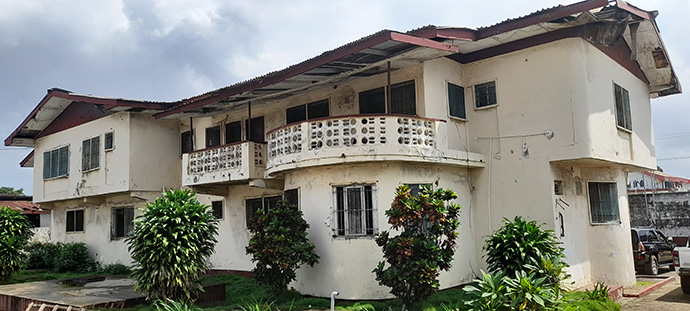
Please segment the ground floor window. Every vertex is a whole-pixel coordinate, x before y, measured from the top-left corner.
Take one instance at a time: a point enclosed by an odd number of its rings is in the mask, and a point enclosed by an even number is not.
[[[283,197],[284,199],[288,204],[297,206],[299,210],[299,196],[298,189],[296,188],[294,189],[289,189],[284,191]]]
[[[221,200],[217,201],[212,201],[211,207],[213,216],[217,219],[223,219],[224,216],[223,201]]]
[[[334,221],[335,219],[334,236],[371,236],[375,234],[375,227],[376,207],[374,201],[374,196],[375,186],[370,185],[362,185],[340,186],[334,187],[335,210]]]
[[[84,232],[84,209],[79,210],[70,210],[66,212],[66,232]]]
[[[248,225],[250,220],[255,216],[260,209],[269,209],[277,206],[278,201],[282,200],[282,195],[278,195],[276,196],[272,196],[256,198],[248,199],[245,201],[246,215],[246,224]]]
[[[119,239],[125,237],[131,233],[134,229],[134,207],[131,206],[127,207],[120,207],[112,209],[111,225],[111,240]]]
[[[612,182],[588,182],[588,192],[590,208],[591,220],[592,224],[620,223],[618,200],[616,187],[616,183]]]

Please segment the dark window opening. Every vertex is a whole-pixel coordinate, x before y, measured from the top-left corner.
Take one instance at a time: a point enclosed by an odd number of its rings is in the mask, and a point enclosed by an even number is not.
[[[311,119],[327,117],[330,115],[329,105],[329,101],[327,100],[323,100],[293,107],[286,109],[286,123],[289,124],[303,121]]]
[[[383,87],[378,88],[362,92],[359,93],[359,108],[360,114],[380,114],[385,113],[386,109],[386,101],[385,88]]]
[[[228,144],[234,143],[242,141],[242,130],[241,121],[234,121],[236,122],[227,123],[225,127],[225,143]]]
[[[299,208],[299,197],[298,188],[294,189],[285,190],[283,195],[284,199],[288,204],[296,206]]]
[[[123,207],[121,208],[113,208],[112,211],[111,236],[111,239],[117,239],[125,237],[129,235],[134,229],[134,207]]]
[[[497,104],[496,85],[495,81],[487,82],[486,83],[478,84],[474,86],[475,98],[475,107],[478,108],[496,105]]]
[[[221,142],[221,140],[220,125],[212,127],[206,128],[206,148],[217,147],[215,146],[220,146]]]
[[[416,93],[414,80],[402,82],[391,85],[391,109],[390,113],[395,114],[399,114],[416,115]],[[386,113],[386,104],[387,100],[386,87],[382,87],[365,91],[359,93],[359,106],[360,114],[377,114]]]
[[[307,110],[305,105],[299,105],[299,106],[288,108],[286,110],[286,123],[289,124],[306,120],[306,110]]]
[[[466,119],[464,87],[459,86],[448,82],[448,92],[449,110],[450,116],[457,117],[457,118]]]
[[[260,210],[267,210],[276,207],[278,202],[283,199],[282,194],[277,196],[272,196],[260,198],[248,199],[245,201],[246,215],[246,224],[248,225],[251,219],[256,216],[257,212]]]
[[[408,186],[410,190],[410,194],[413,196],[418,196],[422,189],[423,188],[433,189],[432,184],[428,183],[429,184],[405,184]]]
[[[588,192],[590,205],[591,219],[592,223],[596,224],[615,223],[620,223],[618,200],[616,187],[616,183],[608,182],[588,182]]]
[[[340,236],[372,236],[375,232],[375,224],[374,220],[375,210],[373,199],[373,187],[370,185],[335,187],[335,195],[336,207],[335,216],[336,220],[335,235]]]
[[[614,84],[615,101],[616,115],[617,125],[625,129],[632,131],[632,121],[630,108],[629,93],[627,90],[616,84]]]
[[[223,219],[224,215],[223,201],[221,200],[217,201],[212,201],[211,205],[212,211],[213,216],[217,219]]]
[[[188,153],[193,151],[192,131],[186,131],[182,133],[181,134],[181,149],[182,153]]]
[[[105,151],[109,151],[114,149],[114,132],[109,132],[104,134],[104,149]]]
[[[265,142],[264,127],[264,117],[262,116],[260,117],[252,118],[250,123],[248,119],[246,122],[246,127],[250,130],[248,131],[249,137],[246,139],[253,142],[258,142],[262,143]]]
[[[86,171],[93,170],[99,168],[99,159],[100,139],[100,135],[92,138],[82,141],[82,171]]]
[[[46,179],[68,176],[69,156],[68,145],[51,151],[44,152],[43,163],[43,178]]]
[[[80,232],[84,231],[84,210],[72,210],[66,212],[66,232]]]

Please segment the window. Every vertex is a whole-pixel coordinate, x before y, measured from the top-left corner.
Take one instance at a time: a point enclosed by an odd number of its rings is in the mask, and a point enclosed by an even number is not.
[[[497,105],[496,85],[495,81],[485,82],[487,83],[478,84],[474,86],[475,100],[475,107],[478,108],[486,107],[490,106]]]
[[[119,239],[128,236],[134,229],[134,207],[128,207],[112,208],[111,223],[111,240]]]
[[[285,190],[283,196],[284,200],[290,204],[290,205],[294,205],[298,207],[299,209],[299,198],[298,189],[288,189],[290,190]]]
[[[216,146],[220,146],[221,142],[220,135],[220,125],[212,127],[206,129],[206,148],[214,147]]]
[[[104,134],[104,150],[106,151],[110,151],[114,149],[114,132],[109,132]]]
[[[459,118],[466,119],[464,89],[463,87],[450,83],[448,83],[448,92],[449,112],[450,116]]]
[[[223,219],[224,210],[223,207],[223,201],[221,200],[217,201],[212,201],[211,207],[213,216],[217,219]]]
[[[251,218],[253,218],[260,209],[269,209],[277,206],[277,202],[281,200],[283,196],[279,195],[277,196],[273,196],[260,198],[248,199],[245,201],[246,213],[246,220],[247,226]]]
[[[616,183],[608,182],[588,182],[588,191],[590,206],[591,218],[592,224],[619,223],[619,216],[618,198],[617,196]]]
[[[228,144],[234,143],[242,141],[242,130],[241,121],[234,121],[236,122],[227,123],[225,126],[225,143]]]
[[[43,164],[43,178],[48,179],[66,176],[68,175],[69,157],[69,152],[68,145],[60,148],[45,152],[44,151]]]
[[[408,186],[410,190],[410,194],[413,196],[417,196],[421,191],[423,187],[429,188],[430,189],[432,188],[432,184],[404,184]]]
[[[323,100],[285,109],[286,111],[286,123],[289,124],[306,120],[325,117],[329,117],[329,101],[327,100]]]
[[[90,170],[99,169],[99,161],[100,139],[100,135],[92,138],[84,140],[82,143],[82,171],[85,172]]]
[[[192,131],[186,131],[182,133],[181,134],[181,152],[184,153],[188,153],[193,151]]]
[[[334,236],[371,236],[375,234],[375,210],[373,197],[374,187],[371,185],[357,185],[349,186],[335,187],[335,217]]]
[[[616,84],[614,84],[615,105],[617,126],[628,130],[632,132],[632,123],[629,98],[629,93],[627,90]]]
[[[71,210],[66,212],[66,232],[84,232],[84,210],[82,209],[80,210]]]
[[[416,93],[414,80],[403,82],[391,85],[391,109],[390,113],[399,114],[416,115]],[[385,87],[381,87],[359,93],[359,106],[360,114],[368,114],[385,113],[387,109],[386,108],[387,96]]]
[[[249,129],[248,136],[247,140],[254,142],[265,142],[264,127],[264,116],[259,116],[261,117],[252,118],[250,122],[250,120],[245,120],[245,128]]]

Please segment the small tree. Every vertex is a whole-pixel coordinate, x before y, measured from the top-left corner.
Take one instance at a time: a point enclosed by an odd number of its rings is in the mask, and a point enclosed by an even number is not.
[[[0,283],[6,283],[12,276],[16,272],[22,267],[26,260],[27,256],[23,253],[23,249],[33,235],[31,229],[33,226],[26,216],[22,215],[20,211],[15,211],[8,207],[0,207]]]
[[[213,253],[218,229],[218,222],[205,205],[201,205],[190,190],[171,190],[147,205],[143,214],[135,219],[135,228],[131,236],[127,238],[128,248],[135,263],[132,276],[136,282],[133,289],[145,293],[148,300],[167,299],[191,303],[202,288],[198,277],[208,268],[207,259]]]
[[[319,257],[316,253],[314,244],[309,241],[306,231],[310,225],[304,220],[302,212],[294,205],[290,205],[285,201],[280,200],[274,208],[258,211],[255,217],[250,220],[249,227],[252,236],[246,249],[247,254],[252,255],[252,261],[257,263],[253,270],[256,280],[272,289],[277,295],[285,290],[290,282],[296,279],[296,269],[305,264],[312,266],[318,262]]]
[[[380,233],[376,240],[377,244],[382,247],[385,262],[381,261],[373,271],[379,284],[390,287],[391,293],[402,300],[406,307],[410,308],[416,303],[430,296],[439,286],[438,276],[441,270],[448,270],[451,266],[456,245],[457,229],[460,224],[458,219],[460,206],[448,202],[458,196],[451,189],[434,191],[428,188],[423,188],[418,196],[411,196],[409,186],[402,185],[397,188],[396,195],[390,209],[385,212],[392,230],[403,230],[399,235],[391,238],[389,230]],[[388,267],[384,268],[387,261]]]

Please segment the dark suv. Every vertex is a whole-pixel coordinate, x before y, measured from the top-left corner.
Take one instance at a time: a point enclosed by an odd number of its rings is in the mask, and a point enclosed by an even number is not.
[[[662,233],[657,230],[649,228],[631,228],[633,253],[635,266],[635,270],[639,272],[641,271],[647,274],[658,275],[658,266],[667,264],[672,271],[674,269],[673,260],[673,250],[675,246],[671,240],[666,238]]]

